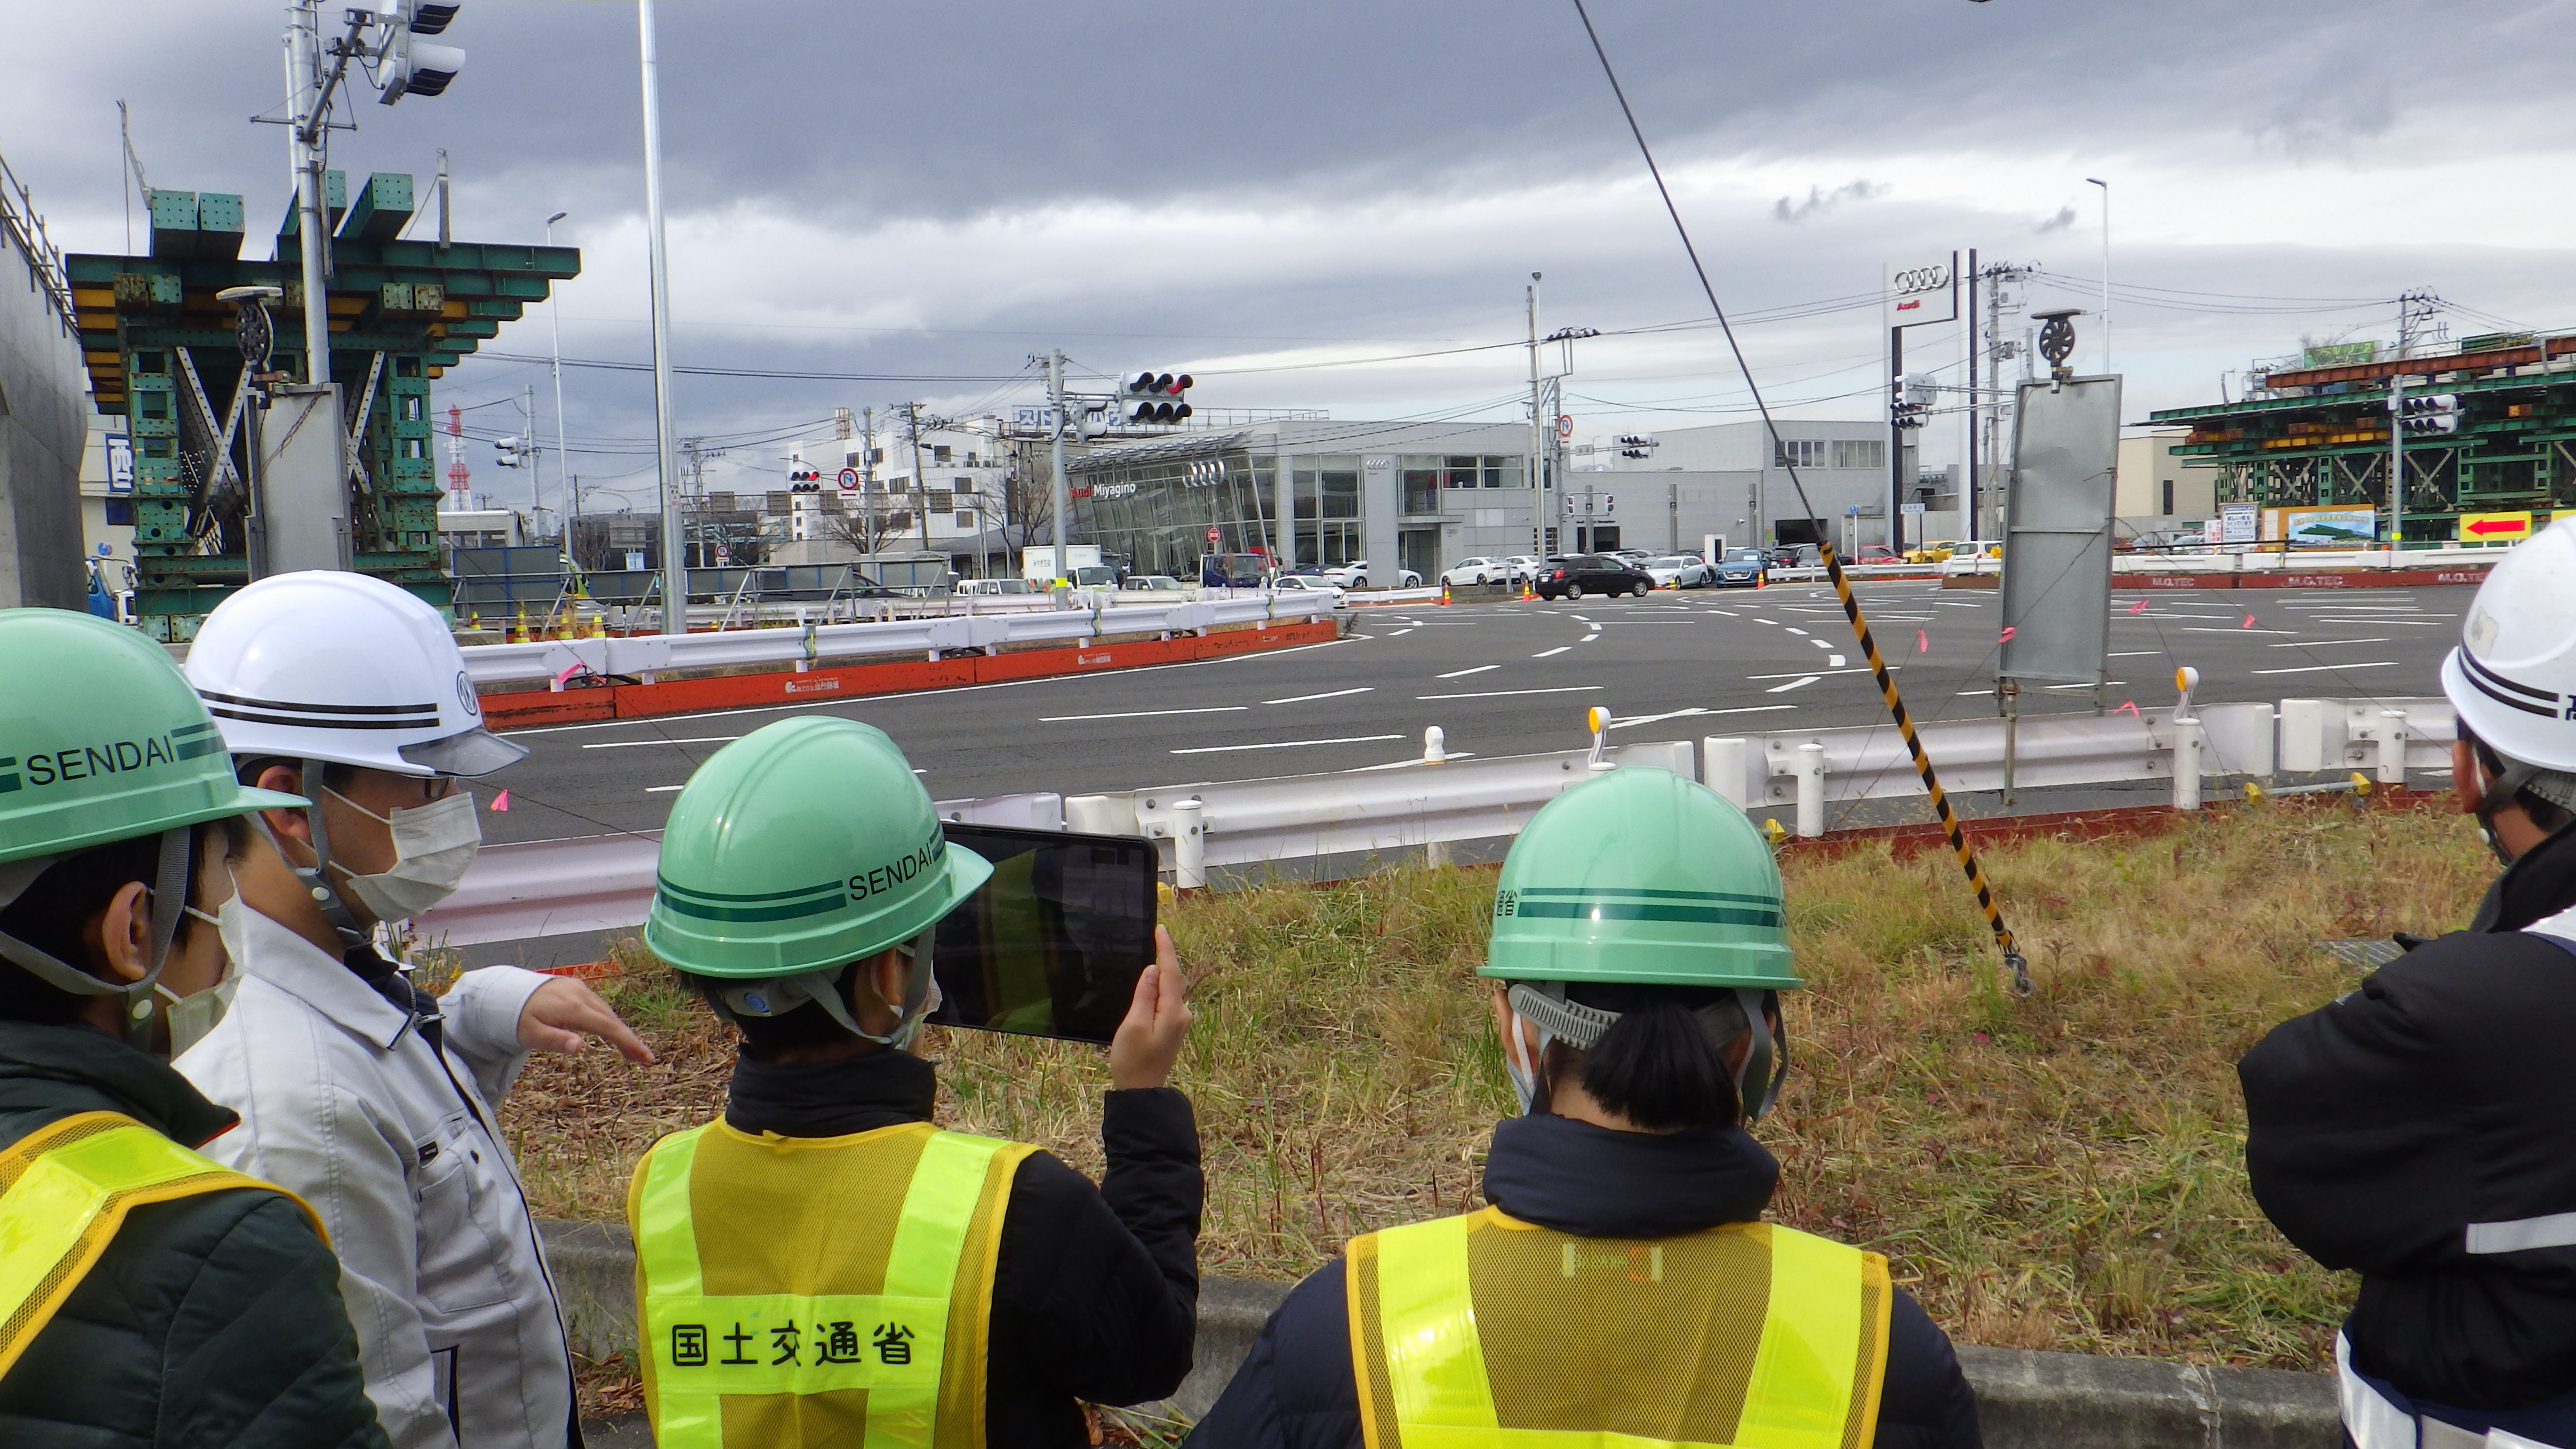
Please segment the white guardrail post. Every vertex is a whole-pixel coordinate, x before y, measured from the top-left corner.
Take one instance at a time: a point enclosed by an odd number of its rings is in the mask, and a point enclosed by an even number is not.
[[[1797,832],[1801,837],[1815,837],[1824,834],[1826,751],[1822,743],[1811,741],[1798,745],[1796,771],[1796,810]]]
[[[1173,802],[1174,884],[1176,889],[1202,888],[1207,884],[1205,867],[1206,827],[1203,802],[1196,797]]]
[[[2202,804],[2202,774],[2201,765],[2204,730],[2202,722],[2196,718],[2182,716],[2172,719],[2172,805],[2178,810],[2197,810]]]
[[[2408,741],[2407,718],[2405,711],[2397,709],[2382,709],[2379,714],[2377,779],[2380,784],[2403,787],[2407,778],[2406,750]]]

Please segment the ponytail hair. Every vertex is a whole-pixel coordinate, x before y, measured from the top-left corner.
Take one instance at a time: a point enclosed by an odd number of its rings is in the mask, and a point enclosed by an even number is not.
[[[1731,989],[1573,982],[1566,989],[1567,1000],[1619,1015],[1589,1049],[1577,1052],[1561,1042],[1551,1045],[1550,1077],[1570,1069],[1584,1090],[1606,1109],[1651,1132],[1734,1127],[1743,1121],[1743,1100],[1724,1052],[1749,1026],[1738,995]],[[1755,1083],[1757,1094],[1769,1084]]]

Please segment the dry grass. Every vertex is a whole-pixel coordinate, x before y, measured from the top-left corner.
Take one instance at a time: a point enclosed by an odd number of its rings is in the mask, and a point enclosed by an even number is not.
[[[2232,1064],[2270,1025],[2348,990],[2352,973],[2311,949],[2317,939],[2445,929],[2464,921],[2493,868],[2459,816],[2280,806],[2224,809],[2144,841],[2002,845],[1984,857],[2039,982],[2027,999],[2000,991],[1984,926],[1945,857],[1795,856],[1785,864],[1799,964],[1813,986],[1789,1005],[1796,1071],[1762,1137],[1784,1161],[1776,1219],[1886,1251],[1938,1320],[1964,1341],[2302,1367],[2322,1365],[2351,1287],[2289,1249],[2253,1206],[2242,1172],[2242,1110]],[[1404,868],[1324,888],[1281,886],[1185,901],[1170,921],[1199,985],[1200,1022],[1178,1078],[1197,1100],[1210,1180],[1202,1263],[1212,1271],[1284,1278],[1308,1272],[1356,1231],[1472,1206],[1486,1133],[1512,1107],[1477,981],[1492,872]],[[665,1063],[637,1072],[602,1051],[534,1064],[506,1110],[539,1211],[570,1216],[620,1216],[627,1171],[652,1137],[719,1111],[728,1050],[714,1022],[636,963],[607,989],[665,1053]],[[1039,1142],[1094,1173],[1102,1055],[1096,1048],[973,1033],[926,1033],[922,1050],[943,1061],[942,1123]]]

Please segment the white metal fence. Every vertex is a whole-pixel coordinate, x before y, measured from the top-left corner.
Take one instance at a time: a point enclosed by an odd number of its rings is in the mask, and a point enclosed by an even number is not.
[[[1513,836],[1545,802],[1598,770],[1645,764],[1694,776],[1750,812],[1793,806],[1799,835],[1823,834],[1826,804],[1922,794],[1922,785],[1893,726],[1874,724],[1614,746],[1604,730],[1587,750],[1508,757],[1445,759],[1439,730],[1429,730],[1420,759],[1341,773],[1229,782],[1202,782],[1069,797],[1041,792],[938,802],[946,820],[1155,838],[1177,885],[1204,886],[1211,868],[1424,848],[1437,860],[1450,843]],[[2440,697],[2365,700],[2312,699],[2197,705],[2179,719],[2172,710],[2023,718],[2013,739],[2017,787],[2170,780],[2172,804],[2196,809],[2206,778],[2368,769],[2387,785],[2447,767],[2455,719]],[[484,847],[458,893],[415,924],[424,939],[458,945],[635,928],[651,899],[657,832]],[[2001,786],[2005,740],[2000,720],[1934,721],[1920,731],[1948,790],[1990,790]]]

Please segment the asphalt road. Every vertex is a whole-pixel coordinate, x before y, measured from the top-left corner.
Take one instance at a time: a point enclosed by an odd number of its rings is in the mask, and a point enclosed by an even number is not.
[[[1780,585],[1762,590],[1664,592],[1639,600],[1366,610],[1347,640],[1193,664],[822,703],[513,731],[532,755],[482,789],[509,788],[509,809],[483,815],[487,839],[521,840],[658,828],[691,769],[726,742],[777,718],[816,710],[863,719],[890,732],[939,799],[1031,791],[1075,793],[1358,769],[1418,757],[1425,726],[1441,726],[1451,755],[1530,753],[1586,746],[1585,711],[1597,703],[1615,713],[1617,742],[1884,721],[1885,711],[1830,589]],[[2110,704],[2170,705],[2175,665],[2201,670],[2200,700],[2430,695],[2473,589],[2457,588],[2120,592],[2112,604]],[[1990,715],[2000,616],[1997,595],[1912,582],[1862,585],[1863,607],[1918,720]],[[2026,695],[2025,713],[2090,711],[2089,689]]]

